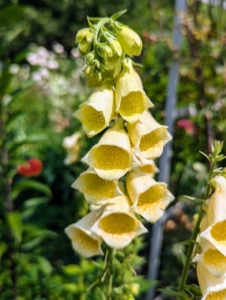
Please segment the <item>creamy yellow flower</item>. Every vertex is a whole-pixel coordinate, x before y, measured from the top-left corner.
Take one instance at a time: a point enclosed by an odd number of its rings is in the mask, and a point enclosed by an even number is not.
[[[208,203],[207,210],[207,215],[209,224],[211,224],[215,223],[219,221],[222,221],[226,219],[226,179],[222,176],[218,176],[211,180],[211,183],[215,190],[210,199]]]
[[[142,156],[140,152],[134,149],[132,149],[132,151],[138,160],[140,161],[141,165],[139,167],[140,170],[145,173],[149,174],[150,176],[154,176],[155,174],[159,172],[159,170],[156,165],[154,160],[152,159],[147,159]]]
[[[121,119],[116,120],[114,125],[112,129],[107,130],[101,138],[97,145],[96,145],[83,157],[82,161],[86,163],[95,170],[99,177],[107,180],[111,180],[118,179],[124,175],[130,170],[135,167],[141,164],[137,159],[131,152],[130,142],[128,135],[123,128],[123,120]]]
[[[93,211],[80,220],[76,223],[70,225],[64,230],[72,241],[72,245],[75,251],[79,253],[81,255],[85,257],[90,257],[96,255],[103,255],[103,252],[100,246],[103,239],[93,232],[90,231],[90,229],[96,221],[101,215],[103,211],[103,208]]]
[[[63,146],[67,151],[67,156],[65,160],[64,161],[65,164],[70,164],[76,161],[77,161],[79,153],[80,147],[78,143],[78,141],[81,137],[81,133],[79,132],[77,132],[72,135],[64,138],[63,142]]]
[[[217,222],[209,226],[205,231],[200,234],[200,236],[208,241],[217,249],[224,255],[226,255],[226,219],[220,222]]]
[[[79,109],[75,112],[73,116],[79,119],[82,123],[83,128],[87,136],[91,137],[102,131],[106,127],[108,126],[110,122],[115,110],[114,95],[112,88],[105,85],[105,86],[98,88],[89,98],[86,102],[81,105]]]
[[[152,159],[158,157],[162,154],[164,145],[169,142],[172,138],[170,134],[169,134],[167,130],[167,126],[160,125],[152,116],[148,111],[145,111],[140,118],[139,121],[133,124],[128,124],[127,127],[131,141],[135,148],[137,150],[147,159]]]
[[[119,187],[118,186],[117,180],[113,180],[111,181],[100,178],[92,168],[89,168],[87,171],[82,173],[78,178],[72,185],[73,188],[77,189],[83,193],[87,201],[95,205],[100,205],[105,204],[108,200],[117,196],[118,195],[122,194]]]
[[[142,48],[142,42],[138,34],[134,31],[128,27],[124,26],[122,26],[121,30],[118,30],[117,33],[117,38],[121,45],[123,50],[127,55],[131,56],[135,55],[136,56],[140,55]]]
[[[132,61],[130,59],[126,59],[123,66],[123,69],[118,78],[116,82],[115,98],[116,100],[116,111],[119,112],[123,119],[131,123],[136,122],[144,111],[148,108],[153,106],[153,105],[146,95],[143,89],[141,80],[139,76],[135,71],[132,65]]]
[[[133,205],[132,207],[135,212],[139,214],[143,217],[150,222],[155,222],[162,217],[165,209],[168,205],[174,198],[172,194],[167,190],[167,185],[164,183],[158,183],[152,178],[148,175],[138,169],[133,169],[128,175],[126,181],[127,190]]]
[[[91,231],[102,237],[105,242],[111,247],[118,249],[120,249],[126,246],[131,242],[133,238],[147,232],[147,229],[143,225],[134,215],[130,210],[129,199],[124,194],[111,199],[110,202],[105,207],[105,209],[102,215],[91,228]]]
[[[208,271],[213,275],[220,278],[226,277],[226,256],[224,255],[220,252],[214,247],[210,244],[210,247],[199,256],[199,261],[201,261]]]
[[[204,296],[201,300],[225,300],[226,294],[226,278],[218,278],[212,275],[205,267],[201,262],[197,262],[197,275],[201,291]]]

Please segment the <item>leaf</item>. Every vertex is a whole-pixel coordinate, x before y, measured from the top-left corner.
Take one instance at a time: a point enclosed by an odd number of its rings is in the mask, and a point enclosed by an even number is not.
[[[6,27],[7,26],[11,26],[24,19],[25,10],[24,7],[17,5],[10,5],[5,8],[1,10],[0,15],[0,28]]]
[[[211,161],[209,156],[203,152],[202,151],[198,151],[207,158],[207,160]]]
[[[49,201],[47,197],[35,197],[37,198],[32,198],[28,200],[27,199],[24,203],[24,207],[26,207],[26,208],[35,206],[35,207],[41,204],[45,204]]]
[[[11,194],[11,196],[13,200],[16,199],[21,192],[26,189],[32,189],[37,190],[44,193],[47,197],[51,197],[52,195],[52,193],[48,186],[40,182],[34,180],[30,180],[30,179],[28,180],[24,180],[21,182],[15,185],[14,184],[13,190]]]
[[[12,73],[11,75],[8,71],[8,69],[5,69],[2,73],[0,79],[0,92],[3,96],[4,95],[10,83],[12,78]]]
[[[41,256],[37,256],[37,260],[39,264],[39,267],[44,274],[47,275],[51,274],[52,270],[52,267],[50,263],[45,257]]]
[[[6,32],[2,38],[1,36],[0,45],[0,54],[4,54],[3,53],[8,50],[7,49],[10,43],[20,34],[25,30],[27,29],[27,23],[23,22],[22,22],[10,30],[7,31],[7,34]]]
[[[4,253],[5,253],[7,249],[7,245],[5,243],[1,242],[0,245],[0,259]]]
[[[192,201],[199,202],[197,203],[202,204],[204,201],[205,203],[205,200],[198,198],[185,195],[184,196],[184,197]]]
[[[68,266],[63,266],[62,268],[64,273],[68,275],[78,275],[82,273],[83,271],[79,266],[75,265],[66,265]]]
[[[9,127],[13,124],[13,122],[19,118],[20,118],[26,115],[26,113],[25,112],[20,110],[21,111],[17,111],[10,115],[7,121],[6,122],[6,126],[9,131]]]
[[[181,254],[181,256],[183,267],[186,263],[186,258],[185,254],[181,251],[180,250]]]
[[[111,16],[111,19],[115,21],[116,20],[125,13],[127,12],[127,9],[124,10],[119,12]]]
[[[75,284],[77,283],[65,283],[67,284],[63,284],[63,286],[64,290],[65,290],[73,294],[74,293],[78,293],[79,291],[79,289],[77,285]]]
[[[177,296],[178,292],[168,289],[157,289],[160,291],[164,293],[165,294],[173,296]]]
[[[20,242],[22,237],[23,227],[21,215],[18,211],[13,211],[15,212],[9,212],[7,215],[7,220],[10,227],[12,231],[13,235],[17,241],[18,242]]]

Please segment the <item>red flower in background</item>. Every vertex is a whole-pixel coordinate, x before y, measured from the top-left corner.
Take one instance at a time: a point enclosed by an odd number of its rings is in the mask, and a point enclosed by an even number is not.
[[[19,174],[25,176],[23,177],[28,177],[37,176],[42,172],[43,166],[42,162],[38,159],[34,158],[30,159],[26,162],[27,163],[22,164],[17,167],[17,171]]]
[[[185,119],[182,119],[177,122],[177,126],[184,129],[188,134],[194,134],[195,130],[194,124],[189,120]]]

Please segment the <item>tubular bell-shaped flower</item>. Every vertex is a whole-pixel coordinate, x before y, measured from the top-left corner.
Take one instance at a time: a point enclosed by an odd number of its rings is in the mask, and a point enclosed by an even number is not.
[[[167,206],[174,198],[172,194],[167,190],[167,185],[164,183],[158,183],[152,178],[148,175],[138,169],[130,171],[126,180],[127,190],[133,205],[132,207],[135,212],[139,214],[143,217],[150,222],[155,222],[162,217],[164,211]]]
[[[159,170],[156,165],[154,160],[152,159],[147,159],[142,156],[139,151],[132,149],[134,150],[132,150],[135,156],[137,157],[141,164],[139,167],[139,168],[141,171],[146,173],[150,175],[150,176],[154,176],[155,174],[159,172]]]
[[[216,189],[210,198],[207,208],[207,213],[208,223],[211,224],[215,223],[219,221],[226,220],[226,179],[222,176],[218,176],[211,180],[211,185]]]
[[[81,255],[88,258],[89,257],[96,255],[104,255],[100,246],[103,239],[93,232],[90,231],[90,229],[96,221],[101,215],[103,211],[103,207],[101,209],[93,211],[80,220],[76,223],[70,225],[64,230],[72,241],[72,245],[75,250]]]
[[[201,291],[204,296],[201,300],[225,300],[226,298],[226,278],[218,278],[212,275],[205,267],[201,262],[197,262],[197,275]]]
[[[112,118],[113,114],[115,110],[114,95],[113,89],[106,85],[101,87],[94,92],[85,103],[81,104],[79,109],[75,112],[73,116],[79,119],[82,123],[83,128],[88,137],[91,137],[102,131],[108,125]]]
[[[210,273],[216,277],[217,277],[221,278],[226,277],[226,256],[224,255],[214,247],[210,244],[209,248],[200,255],[198,259],[206,268]]]
[[[116,97],[116,111],[119,112],[123,119],[130,123],[136,122],[144,111],[148,108],[153,106],[153,105],[146,95],[143,89],[141,80],[139,76],[134,69],[132,65],[132,61],[130,59],[126,59],[123,66],[123,69],[118,78],[116,82],[116,89],[115,93]]]
[[[225,220],[215,223],[214,224],[209,226],[205,231],[200,234],[200,238],[201,237],[207,240],[217,249],[224,255],[226,256],[226,218]]]
[[[117,180],[113,180],[111,181],[100,178],[92,168],[89,168],[88,170],[82,173],[79,177],[72,185],[73,188],[77,189],[84,194],[85,197],[88,202],[95,205],[100,205],[104,204],[110,199],[122,194],[122,193],[118,186]]]
[[[167,126],[160,125],[152,116],[148,111],[145,111],[137,122],[133,124],[127,124],[127,128],[129,133],[130,138],[136,150],[140,151],[143,156],[148,159],[152,159],[160,156],[162,153],[164,145],[169,142],[172,138],[170,134],[169,134],[167,130]]]
[[[142,42],[138,34],[134,31],[128,27],[124,26],[121,27],[121,28],[117,30],[117,38],[121,45],[123,50],[127,55],[131,56],[135,55],[136,56],[140,55],[142,48]]]
[[[130,143],[128,135],[123,128],[124,123],[122,119],[117,119],[112,129],[107,130],[101,138],[98,144],[93,147],[83,158],[82,161],[86,163],[95,170],[99,177],[107,180],[111,180],[118,179],[123,176],[126,172],[141,164],[137,159],[131,152]]]
[[[147,232],[147,230],[142,224],[134,215],[130,210],[129,200],[124,194],[111,199],[105,207],[103,214],[101,216],[92,227],[91,231],[101,236],[108,245],[117,249],[120,249],[126,246],[131,242],[133,238]]]

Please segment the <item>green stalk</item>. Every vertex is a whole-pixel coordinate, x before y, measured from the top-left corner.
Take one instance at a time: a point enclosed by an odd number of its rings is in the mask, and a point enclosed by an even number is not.
[[[115,249],[109,247],[107,266],[108,270],[108,275],[106,279],[106,298],[107,300],[111,300],[112,298],[113,281],[114,269],[114,263]]]
[[[184,266],[180,283],[179,287],[178,292],[180,292],[184,291],[184,288],[187,280],[188,272],[192,254],[194,249],[196,239],[200,229],[200,224],[203,217],[204,211],[201,205],[197,221],[191,237],[191,240],[194,241],[189,244],[189,246],[186,257],[186,261]],[[209,181],[211,180],[215,166],[216,162],[216,160],[215,159],[212,163],[208,178],[208,182],[206,190],[204,197],[204,200],[207,200],[209,196],[210,190],[211,185],[210,187]]]
[[[103,25],[104,25],[110,22],[110,18],[104,18],[102,19],[97,23],[95,35],[94,40],[94,46],[97,46],[99,44],[98,39],[99,32]]]

